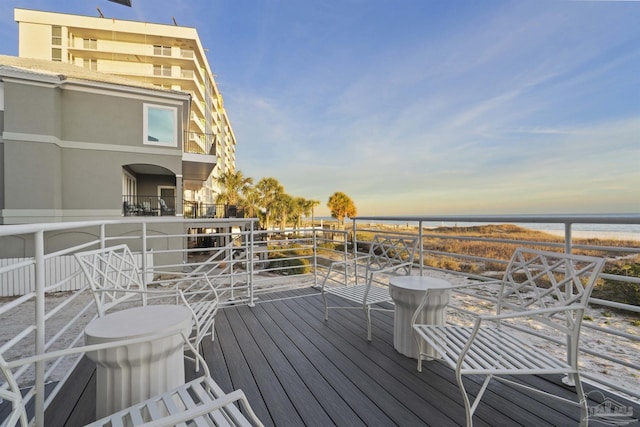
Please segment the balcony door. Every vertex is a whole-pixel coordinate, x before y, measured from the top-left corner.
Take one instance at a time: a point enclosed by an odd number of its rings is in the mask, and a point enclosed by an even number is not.
[[[126,171],[123,170],[122,192],[124,200],[132,204],[136,204],[137,202],[136,197],[137,199],[137,181],[135,177]]]
[[[176,186],[158,186],[158,197],[164,200],[168,208],[175,211],[176,207]]]

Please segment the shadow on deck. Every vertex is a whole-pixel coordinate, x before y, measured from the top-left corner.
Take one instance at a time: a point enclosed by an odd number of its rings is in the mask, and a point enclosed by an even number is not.
[[[393,347],[393,313],[375,312],[373,316],[373,342],[367,342],[363,314],[358,310],[331,310],[329,322],[324,322],[322,298],[316,289],[307,288],[260,296],[263,300],[253,308],[245,306],[230,307],[220,310],[216,318],[216,337],[214,341],[204,340],[204,354],[216,382],[227,392],[240,388],[245,392],[256,413],[266,425],[307,425],[326,426],[330,425],[411,426],[423,425],[446,426],[465,425],[464,409],[453,371],[438,361],[424,363],[422,374],[416,371],[416,361],[396,352]],[[474,417],[474,424],[478,426],[514,425],[537,426],[563,426],[578,425],[579,410],[536,395],[527,394],[499,382],[492,382]],[[68,390],[63,391],[47,415],[47,425],[80,425],[92,421],[95,408],[95,380],[90,363],[85,359]],[[543,377],[527,377],[529,382],[555,394],[573,398],[573,390],[563,385],[558,376]],[[640,415],[640,406],[604,392],[605,396],[625,405],[632,405],[634,416]],[[602,394],[592,392],[590,406],[595,406],[602,402]],[[481,385],[470,381],[468,390],[477,391]],[[188,378],[193,376],[193,365],[188,363]],[[586,384],[587,392],[594,389]]]

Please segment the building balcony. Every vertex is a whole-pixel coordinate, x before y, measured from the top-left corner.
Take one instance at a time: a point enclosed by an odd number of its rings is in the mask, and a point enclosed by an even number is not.
[[[199,218],[244,218],[245,214],[244,209],[235,205],[221,204],[212,204],[190,201],[184,201],[183,208],[183,216],[186,218],[198,219]]]
[[[185,132],[183,146],[183,156],[182,160],[183,168],[183,178],[186,180],[203,182],[208,178],[217,162],[216,149],[216,140],[215,135],[195,132]]]

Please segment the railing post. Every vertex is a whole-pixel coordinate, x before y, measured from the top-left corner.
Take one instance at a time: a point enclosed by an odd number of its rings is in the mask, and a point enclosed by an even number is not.
[[[230,300],[235,300],[235,292],[234,288],[235,284],[234,273],[233,243],[233,225],[229,224],[228,226],[225,244],[227,255],[226,253],[226,258],[229,263],[230,291]]]
[[[247,251],[248,255],[247,263],[249,271],[248,289],[249,293],[249,300],[248,307],[254,307],[255,305],[254,299],[253,278],[253,266],[254,258],[253,254],[254,240],[254,222],[250,220],[249,224],[250,228],[249,237],[249,246]]]
[[[572,223],[565,221],[564,226],[565,254],[571,254],[572,250]],[[579,351],[573,344],[571,335],[567,335],[566,338],[568,351],[566,363],[570,365],[575,353]],[[575,381],[571,375],[566,375],[562,378],[562,382],[566,385],[571,386],[575,386]],[[565,298],[570,299],[572,292],[572,286],[565,286]],[[568,264],[566,267],[566,274],[570,274],[570,271],[567,271],[571,268]],[[567,319],[567,323],[569,323],[570,319]]]
[[[147,224],[144,220],[142,223],[142,232],[141,230],[142,240],[141,244],[142,258],[141,264],[142,272],[142,279],[143,289],[146,290],[147,288],[147,267],[148,269],[147,260]],[[143,305],[147,305],[147,297],[146,292],[142,294]]]
[[[315,227],[313,221],[312,221],[311,225],[313,252],[313,258],[314,280],[314,287],[316,287],[316,289],[318,285],[317,276],[317,241]]]
[[[104,223],[100,225],[100,249],[104,249],[106,246],[106,226]]]
[[[572,250],[572,223],[566,223],[564,224],[565,230],[564,229],[565,234],[564,236],[565,242],[565,253],[570,254],[571,254]]]
[[[356,218],[352,222],[352,243],[354,262],[354,274],[355,284],[358,285],[358,280],[357,267],[358,269],[356,258],[357,260],[357,237],[356,232],[357,228],[356,223]],[[344,270],[345,278],[345,283],[347,283],[348,275],[348,270],[347,257],[348,253],[347,244],[347,237],[346,234],[344,238],[345,244],[344,256],[345,266]]]
[[[423,276],[424,272],[424,250],[423,245],[423,223],[421,219],[418,223],[419,230],[419,246],[420,268],[420,276]]]
[[[37,356],[45,352],[45,271],[44,248],[44,230],[39,230],[35,234],[34,260],[36,301],[35,302],[36,309],[35,318],[36,323],[35,344],[35,352]],[[45,389],[44,379],[45,371],[45,361],[40,361],[35,363],[35,385],[36,389],[35,404],[35,411],[36,425],[39,427],[44,427],[44,411]]]

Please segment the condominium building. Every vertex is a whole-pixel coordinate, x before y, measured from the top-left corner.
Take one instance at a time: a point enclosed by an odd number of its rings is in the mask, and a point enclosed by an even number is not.
[[[187,177],[197,178],[198,169],[206,168],[212,161],[210,155],[185,153],[183,135],[189,123],[191,99],[188,93],[159,88],[154,85],[51,61],[0,55],[0,224],[17,224],[115,218],[133,215],[183,215],[183,183]]]
[[[235,137],[223,104],[223,99],[208,63],[205,52],[195,28],[140,22],[21,9],[15,9],[15,19],[19,25],[19,56],[25,58],[35,58],[67,63],[104,73],[125,77],[167,89],[189,93],[191,97],[190,120],[184,136],[184,152],[211,155],[214,160],[204,168],[202,161],[193,163],[198,169],[197,174],[185,174],[183,183],[184,201],[205,204],[214,204],[216,192],[216,177],[226,171],[235,171]]]

